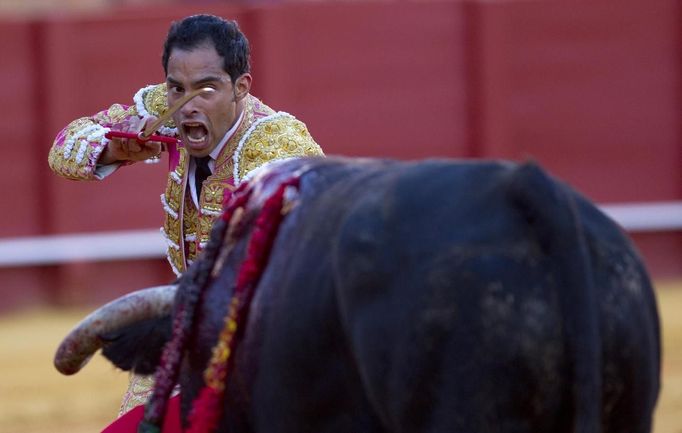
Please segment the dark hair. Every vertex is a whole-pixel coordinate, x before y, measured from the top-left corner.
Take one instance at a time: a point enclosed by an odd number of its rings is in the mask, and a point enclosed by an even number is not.
[[[210,42],[223,59],[223,68],[230,76],[234,84],[238,77],[250,71],[249,58],[250,52],[248,40],[240,30],[236,21],[228,20],[212,15],[193,15],[171,24],[164,46],[162,64],[166,75],[168,71],[168,61],[172,49],[191,50]]]

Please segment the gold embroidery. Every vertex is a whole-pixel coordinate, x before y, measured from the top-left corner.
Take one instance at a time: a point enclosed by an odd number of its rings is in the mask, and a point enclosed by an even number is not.
[[[128,389],[123,398],[119,414],[119,417],[135,407],[146,403],[153,390],[154,383],[153,376],[142,376],[133,374],[130,378]]]
[[[239,175],[240,179],[253,170],[271,160],[307,156],[323,156],[322,150],[312,138],[303,123],[289,116],[282,116],[271,121],[267,121],[257,127],[248,138],[240,155],[239,168]]]
[[[202,203],[201,208],[219,212],[222,210],[224,195],[224,191],[225,185],[221,182],[212,182],[206,181],[202,190]]]
[[[102,124],[113,124],[121,122],[127,118],[133,116],[138,116],[137,110],[134,105],[126,108],[120,104],[113,104],[109,109],[99,113],[94,116],[92,120],[97,123]]]
[[[189,195],[189,192],[186,195],[184,215],[184,222],[183,227],[186,235],[196,234],[197,230],[197,226],[198,212],[195,207],[194,204]]]
[[[167,214],[164,224],[164,231],[169,240],[180,247],[182,244],[180,236],[181,231],[180,228],[180,223],[181,223],[179,219],[175,219],[168,215]]]
[[[77,133],[87,127],[96,124],[90,118],[85,117],[72,121],[65,129],[65,141],[73,137]]]
[[[164,228],[169,238],[180,246],[181,251],[169,248],[169,258],[180,273],[186,269],[183,257],[184,252],[188,260],[195,260],[198,253],[200,243],[208,240],[213,224],[223,207],[225,192],[233,175],[233,154],[245,134],[258,119],[276,113],[254,97],[249,95],[245,104],[243,121],[225,146],[216,160],[215,172],[205,180],[199,201],[201,208],[209,212],[199,213],[192,200],[188,188],[184,187],[190,157],[184,147],[178,147],[179,161],[174,173],[184,181],[179,185],[170,176],[167,183],[166,200],[171,209],[176,210],[181,217],[174,221],[167,215]],[[283,116],[270,121],[266,121],[259,125],[246,140],[239,160],[240,177],[270,160],[296,156],[317,155],[323,154],[319,146],[313,140],[304,124],[289,116]],[[154,98],[145,94],[144,98],[146,107],[148,97],[151,105],[155,105],[150,100]]]
[[[168,256],[170,261],[177,271],[184,272],[185,269],[183,253],[180,251],[173,249],[168,249]]]
[[[188,260],[193,261],[196,259],[197,254],[197,250],[196,241],[191,241],[193,242],[188,242],[187,251],[188,249]]]
[[[197,238],[199,242],[207,242],[210,236],[211,230],[214,222],[217,217],[212,215],[206,214],[202,214],[199,220],[199,224],[200,230],[199,234]]]
[[[48,157],[48,162],[53,171],[64,177],[69,179],[80,180],[79,178],[70,167],[74,163],[70,160],[65,160],[63,157],[63,152],[61,147],[54,146],[51,150]]]
[[[181,209],[181,205],[180,200],[182,195],[183,185],[177,183],[174,179],[169,176],[167,182],[167,187],[165,195],[166,199],[166,203],[171,210],[176,214],[176,218],[180,215]]]
[[[273,135],[280,134],[282,130],[282,129],[279,124],[278,124],[274,122],[267,122],[263,127],[263,132],[264,132],[269,135]]]
[[[47,159],[51,168],[57,173],[64,177],[79,180],[88,180],[93,179],[98,154],[102,151],[101,143],[103,138],[101,134],[94,135],[91,141],[86,138],[94,132],[103,133],[102,128],[121,121],[128,116],[137,114],[134,107],[128,107],[118,104],[114,104],[106,110],[100,112],[91,117],[84,117],[75,120],[65,127],[60,135],[63,139],[60,145],[54,144]]]
[[[144,92],[142,99],[146,110],[152,115],[159,117],[166,112],[168,108],[167,103],[167,91],[166,84],[162,83],[157,85],[150,89]],[[174,122],[170,120],[164,124],[169,127],[175,127]]]
[[[74,141],[70,152],[65,158],[64,153],[64,146],[59,146],[53,145],[48,155],[48,164],[54,172],[66,178],[76,180],[89,180],[94,178],[94,171],[96,162],[93,153],[102,151],[101,149],[92,145],[83,139],[79,139]],[[80,149],[83,143],[85,143],[84,153],[79,156]]]
[[[183,178],[188,167],[188,154],[187,150],[183,147],[178,147],[179,160],[177,166],[175,170],[176,174],[181,178]]]

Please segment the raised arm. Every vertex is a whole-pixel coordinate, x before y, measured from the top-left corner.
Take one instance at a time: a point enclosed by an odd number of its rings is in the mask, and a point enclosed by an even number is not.
[[[109,139],[104,136],[111,128],[123,131],[139,131],[148,119],[156,117],[166,110],[165,84],[144,87],[134,97],[135,103],[130,106],[115,104],[93,116],[80,118],[70,123],[58,133],[49,153],[48,161],[51,168],[56,174],[69,179],[80,180],[102,179],[103,173],[112,171],[124,163],[145,160],[158,155],[162,149],[160,143],[150,141],[146,142],[124,139]],[[171,124],[160,129],[159,134],[173,136],[177,133]],[[102,170],[102,167],[109,167],[109,170]]]

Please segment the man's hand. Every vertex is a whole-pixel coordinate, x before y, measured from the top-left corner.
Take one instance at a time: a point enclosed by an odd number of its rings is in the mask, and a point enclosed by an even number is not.
[[[116,138],[110,140],[107,146],[102,153],[98,161],[99,164],[106,165],[121,161],[142,161],[159,155],[162,150],[162,143],[150,141],[142,141],[134,139]],[[146,124],[153,122],[157,118],[150,116],[142,119],[134,118],[119,124],[113,125],[112,129],[124,132],[138,133],[143,130]]]

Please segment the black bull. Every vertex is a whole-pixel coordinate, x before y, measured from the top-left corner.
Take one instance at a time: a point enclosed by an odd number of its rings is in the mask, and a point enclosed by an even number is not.
[[[244,337],[236,352],[235,369],[229,378],[219,431],[226,432],[649,432],[659,389],[660,341],[655,295],[641,260],[622,230],[587,200],[532,164],[433,161],[417,163],[329,160],[285,162],[284,169],[308,165],[301,179],[298,203],[287,215],[277,236],[269,262],[256,291]],[[225,265],[203,295],[181,373],[183,417],[202,384],[202,374],[226,314],[227,304],[248,236],[243,237],[229,255]],[[106,353],[125,367],[158,362],[158,348],[129,356],[124,338],[111,344]],[[175,303],[182,303],[185,289],[181,283]]]

